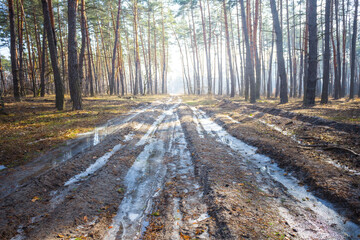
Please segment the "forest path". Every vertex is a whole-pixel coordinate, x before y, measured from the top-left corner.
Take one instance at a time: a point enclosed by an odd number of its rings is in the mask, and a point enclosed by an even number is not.
[[[329,203],[316,197],[294,177],[277,166],[272,159],[257,153],[257,148],[249,145],[230,134],[200,109],[183,104],[179,97],[172,97],[165,101],[152,104],[120,118],[115,128],[100,141],[96,140],[95,134],[91,139],[97,142],[85,151],[76,154],[29,178],[1,200],[0,235],[1,239],[73,239],[77,238],[96,239],[314,239],[356,239],[360,233],[359,227],[338,214]]]

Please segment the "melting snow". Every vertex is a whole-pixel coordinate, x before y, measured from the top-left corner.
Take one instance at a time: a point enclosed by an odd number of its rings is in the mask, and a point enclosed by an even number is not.
[[[212,135],[216,135],[218,141],[229,146],[234,150],[238,152],[247,160],[258,166],[258,168],[265,166],[268,168],[268,175],[278,182],[285,186],[287,190],[287,192],[297,199],[302,205],[307,207],[317,214],[318,218],[322,220],[320,223],[313,223],[317,229],[317,227],[323,227],[323,233],[318,232],[318,234],[323,235],[323,237],[342,239],[340,233],[345,234],[354,239],[356,239],[360,233],[360,227],[354,223],[347,220],[336,212],[331,204],[314,196],[305,186],[299,186],[298,181],[295,177],[284,173],[286,172],[278,167],[276,163],[273,163],[269,157],[256,153],[257,148],[249,145],[234,137],[227,132],[220,126],[211,120],[203,111],[194,109],[195,113],[199,116],[199,122],[207,133]],[[326,229],[327,226],[322,226],[321,222],[327,223],[332,229]]]

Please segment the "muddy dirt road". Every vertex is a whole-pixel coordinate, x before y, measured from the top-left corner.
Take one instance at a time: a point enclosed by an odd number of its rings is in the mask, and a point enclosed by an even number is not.
[[[119,117],[62,147],[43,156],[31,164],[15,169],[7,169],[0,172],[0,239],[188,239],[359,239],[360,230],[355,200],[345,207],[332,200],[328,201],[298,174],[292,174],[291,169],[286,169],[271,151],[266,157],[256,141],[254,127],[246,127],[246,132],[240,132],[244,123],[228,113],[191,107],[183,103],[179,97],[172,97],[164,101],[154,102]],[[297,142],[292,135],[280,134],[284,139],[278,142],[273,132],[263,132],[266,136],[275,139],[272,143],[274,149],[286,142]],[[342,168],[353,180],[359,177],[357,168],[353,166]],[[346,199],[359,199],[358,190],[354,190],[354,196]],[[269,129],[276,125],[260,123]],[[298,153],[304,158],[312,158]]]

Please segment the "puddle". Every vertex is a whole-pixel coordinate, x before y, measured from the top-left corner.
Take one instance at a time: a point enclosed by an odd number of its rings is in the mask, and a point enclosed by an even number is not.
[[[163,140],[169,132],[171,128],[168,123],[164,121],[166,117],[173,115],[173,111],[180,104],[174,104],[167,110],[162,113],[150,127],[146,133],[135,146],[145,145],[144,149],[137,157],[134,163],[127,173],[124,182],[126,189],[125,195],[118,209],[117,215],[113,218],[112,227],[106,234],[104,240],[124,239],[136,239],[140,238],[148,223],[146,220],[147,215],[151,214],[153,202],[153,198],[157,196],[161,190],[167,169],[163,162],[165,151],[165,144]],[[160,136],[154,136],[158,130]],[[120,231],[122,237],[118,236]]]
[[[159,125],[165,118],[167,116],[171,115],[173,112],[174,108],[178,107],[180,103],[173,105],[167,110],[162,113],[151,126],[147,132],[140,140],[136,145],[136,146],[140,146],[145,144],[148,140],[150,135],[153,134]]]
[[[164,155],[164,145],[163,141],[159,140],[158,141],[154,141],[146,145],[144,149],[137,158],[127,174],[124,183],[126,187],[125,196],[120,205],[117,214],[113,220],[112,227],[107,234],[104,239],[109,240],[117,239],[117,234],[122,227],[121,239],[138,239],[141,235],[141,229],[143,221],[147,214],[150,214],[152,200],[155,196],[162,185],[162,182],[165,175],[166,171],[162,163]]]
[[[170,149],[170,154],[174,157],[174,161],[169,166],[169,170],[171,178],[176,177],[177,185],[177,193],[183,197],[179,198],[175,197],[173,200],[173,213],[174,219],[172,229],[172,239],[182,239],[180,235],[180,230],[183,226],[184,229],[195,229],[200,222],[208,218],[207,207],[202,201],[202,192],[200,189],[200,185],[195,176],[194,166],[190,151],[189,151],[183,130],[177,113],[175,114],[174,129],[174,133],[171,139],[174,143]],[[196,239],[207,239],[208,234],[207,229]],[[199,216],[195,220],[195,216]]]
[[[284,186],[289,194],[298,201],[294,202],[300,209],[311,209],[316,215],[316,220],[304,219],[300,223],[298,218],[294,222],[299,234],[306,238],[310,231],[314,236],[315,232],[321,239],[356,239],[360,233],[360,227],[344,218],[335,211],[333,205],[328,202],[316,197],[304,186],[299,186],[297,179],[278,167],[276,163],[272,163],[271,159],[266,156],[256,153],[257,147],[250,146],[226,132],[223,128],[210,119],[203,111],[194,109],[194,113],[198,116],[201,125],[207,133],[216,137],[217,141],[227,145],[231,148],[239,153],[243,156],[244,160],[256,165],[259,170],[265,166],[266,166],[266,170],[262,171],[265,177],[267,175]],[[289,219],[294,217],[290,214],[282,215],[282,216]],[[267,183],[262,182],[263,185]]]
[[[180,229],[183,225],[183,216],[180,210],[180,198],[174,198],[173,201],[173,206],[174,204],[173,210],[174,224],[173,226],[172,239],[180,239]]]
[[[203,132],[202,131],[201,126],[199,122],[198,117],[199,116],[195,115],[193,117],[193,121],[194,121],[196,125],[196,129],[198,134],[200,137],[200,138],[204,138]],[[191,107],[192,110],[195,114],[196,109],[195,107]]]

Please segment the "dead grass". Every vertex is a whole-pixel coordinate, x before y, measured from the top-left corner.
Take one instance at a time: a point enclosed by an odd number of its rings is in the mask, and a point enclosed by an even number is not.
[[[282,105],[278,104],[278,100],[267,100],[259,101],[259,106],[270,107],[274,107],[293,112],[311,116],[316,116],[327,119],[332,120],[339,122],[348,123],[360,124],[360,99],[350,100],[346,98],[335,100],[330,99],[328,104],[320,104],[320,99],[316,99],[316,105],[309,107],[304,107],[301,99],[292,99],[286,104]]]
[[[315,116],[330,120],[333,120],[339,122],[356,124],[360,124],[360,100],[359,98],[352,100],[345,98],[334,100],[330,99],[328,104],[320,104],[320,99],[318,98],[315,105],[310,107],[304,107],[303,104],[302,99],[289,99],[289,103],[285,104],[279,104],[279,99],[261,99],[257,101],[256,105],[269,108],[276,108],[285,110],[310,116]],[[245,101],[244,98],[237,97],[233,98],[216,96],[202,96],[188,95],[183,97],[184,102],[192,106],[205,106],[209,107],[214,106],[222,100],[228,100],[237,103],[249,104],[249,102]]]
[[[117,96],[111,96],[85,97],[83,103],[83,110],[79,111],[71,111],[71,104],[69,100],[69,96],[66,96],[66,103],[65,110],[61,111],[57,111],[54,107],[54,96],[48,96],[44,98],[28,98],[19,103],[14,102],[11,98],[6,98],[6,111],[7,115],[0,115],[0,165],[11,167],[24,164],[30,161],[36,157],[42,152],[46,151],[59,145],[70,139],[76,138],[77,134],[90,131],[95,127],[118,115],[128,112],[131,108],[143,103],[152,101],[163,98],[165,96],[144,96],[133,98],[121,98]]]
[[[216,97],[212,96],[207,96],[188,95],[184,95],[186,96],[182,96],[183,102],[191,106],[215,106],[218,102],[219,101]]]

